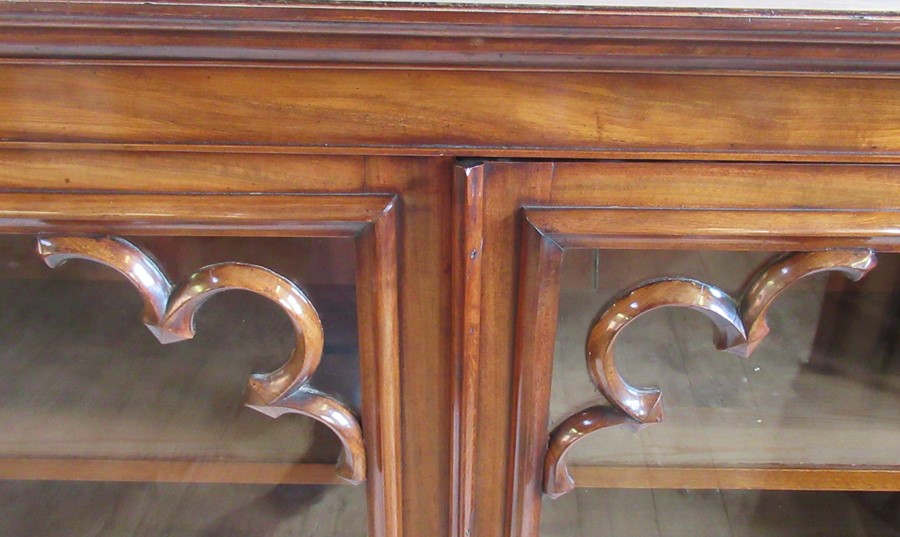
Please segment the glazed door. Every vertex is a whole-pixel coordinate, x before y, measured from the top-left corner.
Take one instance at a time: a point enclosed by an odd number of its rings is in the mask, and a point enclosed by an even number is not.
[[[748,164],[582,163],[487,163],[471,167],[461,183],[482,192],[484,242],[482,297],[515,296],[508,307],[482,306],[480,315],[499,321],[510,339],[508,364],[489,355],[477,366],[480,377],[510,372],[512,405],[506,444],[511,462],[507,488],[476,481],[476,490],[489,497],[505,498],[504,535],[552,537],[650,535],[830,535],[900,536],[900,365],[898,327],[900,309],[900,216],[890,204],[900,198],[898,168]],[[489,250],[492,244],[520,263],[502,270]],[[497,402],[497,395],[481,388],[476,409],[482,413]],[[505,208],[514,225],[495,216]],[[479,428],[477,442],[495,433]],[[475,464],[487,469],[491,463],[478,457]]]
[[[429,405],[415,405],[411,416],[441,414],[448,401],[433,385],[447,386],[445,347],[420,344],[409,332],[434,340],[449,330],[442,323],[448,281],[430,277],[399,278],[410,262],[431,275],[446,257],[441,228],[431,225],[450,201],[437,182],[410,184],[443,172],[449,185],[450,161],[173,153],[13,151],[0,154],[6,163],[0,195],[0,383],[0,535],[288,535],[397,537],[442,532],[449,518],[446,421],[417,419],[408,442],[401,432],[401,364],[410,351],[418,358],[403,371],[412,387],[430,393]],[[410,483],[426,480],[434,494],[403,499],[404,452],[410,452]],[[413,226],[404,243],[418,255],[402,257],[403,226]],[[403,203],[417,213],[403,218]]]
[[[2,495],[6,496],[2,534],[134,534],[399,535],[399,444],[396,198],[391,195],[347,196],[318,195],[242,196],[45,195],[20,193],[0,195],[4,231],[17,234],[3,235],[3,395],[0,405]]]
[[[813,250],[791,245],[790,250],[676,249],[592,249],[563,251],[560,272],[556,338],[550,387],[549,440],[543,463],[542,535],[789,535],[794,536],[899,535],[897,447],[900,442],[900,357],[897,349],[900,266],[892,248],[868,249],[874,244],[846,244],[835,238]],[[728,226],[728,213],[704,223],[702,216],[687,212],[684,223],[693,226]],[[792,225],[811,225],[800,216]]]

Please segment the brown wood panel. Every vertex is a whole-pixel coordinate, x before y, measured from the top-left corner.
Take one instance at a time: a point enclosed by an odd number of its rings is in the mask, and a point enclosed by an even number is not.
[[[402,237],[399,243],[401,420],[406,433],[400,442],[408,464],[395,467],[410,484],[402,494],[403,524],[431,535],[447,535],[449,518],[450,433],[449,282],[452,160],[382,157],[300,157],[292,155],[96,152],[66,151],[13,151],[3,153],[5,188],[17,190],[39,187],[61,193],[17,192],[0,195],[0,210],[4,231],[128,232],[138,234],[192,234],[301,235],[346,236],[358,233],[363,226],[356,219],[371,222],[379,218],[393,194],[357,196],[351,193],[401,192],[399,204],[403,212],[398,223]],[[186,194],[203,190],[252,192],[265,191],[270,195],[219,196],[206,194],[188,196],[76,193],[94,188],[117,191],[179,192]],[[322,195],[282,194],[278,192],[334,192],[329,186],[338,186],[350,195]],[[300,215],[320,222],[311,227],[296,225]],[[127,215],[142,209],[141,218]]]
[[[900,196],[900,167],[889,165],[873,165],[740,163],[656,162],[619,161],[615,162],[557,162],[554,167],[552,202],[556,205],[605,206],[615,207],[728,208],[816,208],[839,207],[843,209],[894,209]]]
[[[506,535],[512,521],[508,518],[509,462],[513,456],[510,429],[512,415],[510,408],[513,396],[513,369],[515,314],[514,300],[519,270],[516,262],[520,229],[518,214],[520,205],[547,201],[552,168],[550,163],[483,163],[485,181],[484,204],[484,231],[481,321],[483,327],[491,327],[482,331],[477,400],[478,421],[476,438],[475,493],[477,504],[473,524],[473,535]]]
[[[298,62],[382,68],[394,65],[412,65],[432,68],[683,71],[742,71],[896,73],[898,54],[897,14],[813,12],[780,12],[753,10],[672,9],[553,6],[510,7],[495,5],[431,5],[426,11],[401,4],[327,6],[299,3],[215,3],[207,2],[148,4],[130,0],[113,4],[102,2],[0,2],[0,56],[11,58],[78,58],[276,62]]]
[[[402,509],[404,529],[412,535],[448,535],[450,518],[451,433],[451,408],[450,303],[451,230],[447,223],[451,221],[453,161],[447,158],[431,159],[369,157],[366,161],[366,189],[375,192],[400,191],[399,296],[401,361],[400,368],[404,465],[400,469],[404,485]]]
[[[6,22],[23,26],[68,22],[71,27],[103,27],[109,21],[140,28],[156,23],[168,30],[188,28],[210,30],[239,22],[244,30],[259,28],[268,22],[285,23],[396,23],[409,32],[423,29],[412,24],[444,24],[451,30],[464,31],[469,26],[490,28],[502,23],[526,32],[530,27],[535,31],[552,30],[558,25],[576,28],[612,28],[658,30],[662,28],[702,30],[717,29],[735,31],[793,31],[806,38],[803,32],[820,32],[825,34],[845,30],[860,39],[859,34],[892,36],[897,13],[867,13],[865,17],[832,11],[712,10],[698,6],[680,9],[647,8],[641,9],[572,6],[568,5],[518,6],[434,3],[427,9],[412,8],[401,2],[381,4],[356,3],[337,6],[311,2],[295,2],[289,5],[275,1],[252,4],[200,0],[187,3],[149,4],[141,0],[123,0],[113,3],[83,1],[39,0],[24,2],[5,0],[2,7]]]
[[[452,481],[453,490],[451,535],[471,535],[474,512],[476,507],[474,495],[476,446],[476,436],[478,419],[477,390],[480,363],[481,329],[482,267],[484,236],[484,179],[482,166],[464,167],[457,166],[454,184],[453,240],[454,252],[452,264],[453,319],[451,349],[454,383],[452,414],[454,451]]]
[[[228,153],[206,154],[170,152],[0,150],[0,189],[39,190],[203,192],[347,192],[363,190],[365,159],[359,156],[330,157],[310,155],[301,157],[280,154],[238,154]]]
[[[79,458],[4,458],[0,459],[0,479],[6,480],[99,481],[212,483],[251,484],[318,484],[322,485],[343,484],[347,483],[336,476],[333,464],[310,464],[238,462],[184,461],[96,459]]]
[[[567,248],[643,248],[654,249],[705,248],[749,250],[768,250],[815,249],[829,247],[873,248],[894,251],[900,250],[900,211],[851,211],[705,210],[558,208],[526,209],[527,218],[536,228]]]
[[[579,487],[590,488],[671,489],[743,489],[788,490],[883,491],[896,491],[900,486],[900,469],[858,468],[698,468],[663,467],[573,466],[570,470]]]
[[[0,193],[0,230],[13,233],[65,232],[119,234],[196,235],[235,235],[241,228],[249,235],[288,236],[321,236],[328,237],[351,236],[379,218],[393,196],[290,195],[240,196],[212,195],[172,196],[167,195],[111,194],[101,196],[81,193],[56,194],[42,192],[38,193]]]
[[[560,73],[551,77],[544,73],[423,71],[407,70],[246,69],[223,67],[181,67],[60,65],[44,66],[0,65],[0,139],[11,142],[119,143],[343,148],[370,151],[404,148],[468,154],[500,148],[507,154],[551,155],[555,151],[577,151],[585,155],[621,151],[703,154],[751,154],[786,152],[834,160],[872,155],[900,159],[900,80],[880,79]]]
[[[560,273],[563,251],[552,239],[532,226],[523,220],[522,227],[515,341],[513,421],[512,425],[513,443],[511,495],[509,506],[510,526],[509,535],[516,536],[538,535],[540,525],[540,507],[544,469],[533,464],[534,459],[543,460],[547,449],[547,430],[549,419],[549,401],[553,366],[552,357],[556,336],[557,316],[559,304]]]
[[[395,199],[375,223],[360,232],[357,238],[357,292],[362,399],[360,407],[366,436],[367,477],[370,535],[403,536],[401,467],[400,354],[398,296],[398,247],[397,204]]]

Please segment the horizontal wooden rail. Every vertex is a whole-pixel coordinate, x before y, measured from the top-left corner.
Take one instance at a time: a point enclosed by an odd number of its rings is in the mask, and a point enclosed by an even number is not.
[[[7,480],[101,481],[122,482],[220,483],[227,484],[297,484],[318,485],[347,484],[336,475],[334,464],[278,463],[203,461],[121,460],[107,459],[52,458],[0,458],[0,479]]]
[[[739,489],[849,491],[900,491],[900,469],[832,467],[799,468],[719,468],[697,467],[616,467],[574,466],[569,469],[578,487],[618,489]]]

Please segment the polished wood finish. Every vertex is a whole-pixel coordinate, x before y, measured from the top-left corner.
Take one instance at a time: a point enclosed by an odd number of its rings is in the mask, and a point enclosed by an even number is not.
[[[107,459],[30,458],[0,458],[0,479],[9,480],[87,481],[122,482],[222,483],[233,484],[269,484],[334,485],[346,483],[345,479],[336,475],[333,464],[305,464],[246,462],[135,460]]]
[[[401,460],[400,379],[398,299],[397,210],[393,201],[384,210],[383,217],[357,235],[357,296],[360,324],[360,359],[362,374],[362,411],[364,428],[367,436],[368,479],[375,481],[369,492],[369,534],[376,536],[398,536],[403,534],[402,517]]]
[[[357,281],[363,385],[361,411],[368,463],[370,532],[378,536],[520,537],[538,532],[542,466],[550,426],[544,401],[549,394],[560,262],[574,248],[691,248],[819,251],[830,248],[897,251],[900,147],[900,21],[897,14],[822,13],[549,7],[364,5],[56,1],[0,2],[0,232],[66,236],[242,236],[347,238],[356,241],[357,273],[341,268],[341,277]],[[827,487],[826,473],[795,475],[774,467],[757,480]],[[140,475],[133,467],[93,461],[101,475]],[[629,481],[674,479],[676,467]],[[846,487],[865,487],[863,474],[852,474]],[[490,157],[542,159],[523,162],[479,161]],[[575,467],[576,479],[602,469]],[[334,267],[308,268],[330,279]],[[732,472],[733,485],[752,477]],[[159,471],[178,480],[180,468]],[[581,439],[577,430],[559,445]]]
[[[774,210],[740,211],[681,210],[669,209],[652,210],[621,208],[555,208],[539,209],[527,209],[526,219],[539,231],[549,234],[564,248],[626,248],[671,249],[707,248],[747,250],[777,249],[788,250],[807,248],[871,248],[894,252],[900,243],[895,231],[900,223],[900,214],[891,210],[862,212],[824,211],[796,213]],[[751,221],[766,222],[766,227],[752,225]]]
[[[476,166],[469,168],[457,167],[455,181],[456,197],[454,205],[453,242],[456,248],[452,268],[454,308],[452,349],[454,376],[453,436],[455,445],[452,477],[454,498],[451,525],[452,535],[470,535],[472,531],[472,519],[476,507],[473,494],[477,415],[477,382],[479,377],[481,316],[482,266],[484,239],[484,180],[482,167]]]
[[[160,235],[211,235],[352,237],[381,216],[396,192],[405,211],[397,223],[400,235],[399,275],[401,411],[402,428],[416,433],[401,435],[402,453],[401,479],[410,486],[403,488],[402,514],[404,523],[431,535],[447,535],[449,522],[450,424],[434,416],[451,416],[449,375],[450,293],[449,278],[423,277],[428,274],[448,274],[450,263],[451,184],[452,166],[451,158],[422,158],[303,156],[261,153],[253,154],[208,153],[196,146],[192,152],[52,151],[13,151],[4,153],[4,173],[0,174],[0,189],[9,194],[0,204],[0,224],[5,232],[23,232]],[[309,267],[303,278],[322,278],[321,267]],[[20,218],[24,210],[35,218]],[[430,490],[427,495],[415,491]]]
[[[402,428],[417,432],[401,436],[404,465],[400,469],[404,483],[402,509],[404,522],[430,535],[447,535],[449,522],[450,424],[434,416],[451,416],[449,374],[450,278],[423,277],[428,274],[448,274],[450,262],[451,181],[453,159],[344,156],[303,156],[262,153],[210,153],[199,145],[186,152],[124,152],[108,147],[109,151],[5,151],[4,173],[0,174],[0,190],[15,192],[0,202],[0,227],[6,232],[48,232],[106,234],[296,236],[351,237],[380,216],[396,192],[406,213],[396,222],[400,231],[399,284]],[[119,207],[133,207],[143,213],[140,218],[129,218]],[[34,218],[9,220],[27,210]],[[48,190],[66,195],[46,195]],[[415,491],[430,490],[428,496]]]
[[[553,204],[560,206],[691,208],[754,209],[833,209],[837,207],[847,210],[895,209],[900,190],[897,178],[900,168],[896,164],[862,165],[808,163],[704,162],[591,161],[565,161],[553,163]]]
[[[358,156],[343,156],[339,158],[318,155],[308,155],[301,158],[289,154],[243,153],[214,153],[201,151],[175,152],[161,150],[125,151],[108,146],[104,149],[79,151],[22,149],[0,150],[0,164],[3,168],[2,185],[6,190],[27,191],[137,192],[198,193],[204,192],[330,194],[338,192],[364,192],[365,188],[367,158]]]
[[[625,413],[614,410],[607,406],[598,405],[584,409],[571,415],[554,428],[550,435],[548,446],[544,461],[543,486],[543,493],[554,499],[574,489],[575,483],[570,467],[566,464],[565,457],[567,450],[588,435],[603,429],[626,424],[634,426],[638,426],[641,422],[635,422]],[[660,409],[657,416],[651,416],[650,420],[662,420]],[[657,404],[657,408],[662,408]]]
[[[698,468],[664,467],[620,467],[576,466],[567,468],[580,487],[597,488],[670,489],[742,489],[834,491],[896,491],[900,472],[894,469],[846,468]]]
[[[398,191],[398,260],[400,369],[401,387],[400,392],[402,464],[386,460],[385,464],[395,465],[403,484],[401,507],[406,534],[449,535],[451,492],[449,477],[451,473],[451,424],[447,418],[451,413],[451,359],[450,355],[451,289],[449,278],[433,276],[449,274],[452,260],[451,231],[447,223],[451,221],[453,160],[449,158],[425,159],[366,157],[364,190],[373,193]]]
[[[770,332],[765,315],[775,299],[790,286],[800,279],[822,272],[838,271],[853,281],[858,281],[876,266],[877,261],[873,252],[864,250],[854,251],[836,250],[795,254],[774,260],[751,279],[741,298],[741,317],[746,330],[746,343],[740,346],[730,345],[727,350],[749,356],[762,340]]]
[[[379,218],[393,197],[384,195],[378,196],[257,195],[250,196],[190,195],[179,197],[164,195],[111,194],[100,197],[83,193],[62,195],[42,193],[0,193],[0,232],[55,233],[67,230],[88,234],[96,234],[217,235],[251,234],[263,236],[351,237]],[[256,204],[257,210],[232,211],[233,203],[241,201]],[[131,217],[127,211],[109,212],[114,208],[138,205],[143,212]]]
[[[169,279],[149,254],[123,239],[115,237],[100,238],[82,237],[59,237],[52,236],[37,238],[37,253],[50,268],[55,268],[73,259],[87,260],[110,267],[127,278],[139,293],[144,303],[142,321],[156,338],[162,343],[172,342],[193,337],[193,333],[183,334],[179,339],[176,333],[163,327],[167,312],[169,298],[174,288]],[[314,357],[315,366],[318,362],[318,357]],[[192,324],[186,328],[192,331]]]
[[[712,320],[716,328],[716,339],[718,348],[729,348],[746,340],[745,329],[740,318],[737,304],[727,293],[706,283],[688,279],[671,278],[643,284],[635,289],[627,291],[602,310],[587,336],[586,355],[588,371],[595,386],[615,407],[633,419],[644,423],[663,420],[663,410],[660,391],[656,388],[638,388],[631,385],[623,378],[616,366],[613,350],[615,339],[626,326],[641,315],[662,307],[684,307],[700,312]]]
[[[491,330],[482,330],[482,338],[477,399],[479,420],[476,426],[476,447],[479,454],[475,470],[475,494],[479,500],[473,523],[473,535],[506,535],[511,525],[518,526],[523,523],[514,511],[507,510],[507,500],[511,487],[511,460],[529,453],[523,448],[515,454],[509,432],[511,420],[516,418],[510,410],[510,403],[517,394],[513,389],[513,358],[515,351],[516,310],[511,306],[516,295],[519,267],[516,261],[518,253],[517,245],[521,228],[517,215],[522,205],[548,201],[550,183],[547,179],[553,164],[543,162],[523,163],[513,166],[492,162],[481,163],[485,179],[482,326]],[[540,473],[528,477],[535,485],[540,486]],[[539,379],[541,383],[550,379]]]
[[[550,157],[783,159],[794,156],[825,161],[886,159],[896,161],[900,152],[898,82],[869,79],[805,77],[788,78],[736,76],[593,73],[565,73],[550,77],[542,73],[489,71],[475,76],[457,71],[292,69],[223,67],[84,65],[0,64],[0,147],[75,147],[87,143],[143,149],[184,149],[212,145],[220,151],[277,151],[445,154]],[[516,114],[496,103],[514,100]],[[63,131],[58,124],[61,113],[68,123]],[[111,111],[108,104],[112,98],[119,104]],[[796,140],[775,134],[791,132]]]
[[[536,457],[542,457],[546,447],[548,406],[540,403],[549,401],[552,360],[540,360],[542,356],[552,356],[555,339],[555,328],[559,299],[559,272],[562,259],[562,250],[559,245],[533,227],[525,225],[522,231],[522,257],[519,276],[520,281],[537,281],[537,285],[520,292],[516,325],[516,372],[514,392],[516,398],[514,419],[515,441],[513,464],[517,470],[513,476],[510,505],[511,519],[511,535],[537,535],[539,524],[539,510],[534,511],[532,490],[541,490],[543,478],[542,467],[536,467],[530,462]],[[534,360],[526,365],[525,360]]]
[[[529,8],[497,5],[429,5],[427,9],[414,9],[404,2],[395,5],[349,4],[337,8],[313,3],[267,3],[251,4],[206,2],[147,4],[132,0],[112,4],[56,1],[0,3],[0,56],[33,61],[47,58],[164,61],[205,61],[345,65],[373,68],[401,65],[435,69],[578,70],[789,72],[871,73],[888,74],[897,73],[897,13],[782,12],[774,16],[771,10],[734,10],[537,6]]]

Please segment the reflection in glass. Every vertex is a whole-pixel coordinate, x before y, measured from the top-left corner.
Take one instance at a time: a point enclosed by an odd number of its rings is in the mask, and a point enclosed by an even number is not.
[[[616,362],[626,381],[637,386],[660,386],[665,406],[665,419],[636,431],[622,426],[593,433],[570,450],[568,458],[578,489],[554,501],[544,498],[542,536],[695,535],[765,536],[778,535],[846,536],[900,535],[900,491],[897,477],[868,478],[857,470],[897,470],[900,423],[900,254],[878,253],[878,266],[857,283],[837,274],[818,274],[797,282],[775,301],[768,316],[771,332],[748,359],[715,350],[712,323],[701,314],[684,308],[664,308],[640,317],[620,334],[615,347]],[[592,385],[585,363],[585,342],[593,320],[608,302],[624,291],[656,277],[687,277],[715,285],[735,297],[758,267],[776,253],[764,252],[571,250],[565,253],[551,397],[551,427],[578,409],[605,402]],[[837,476],[854,486],[888,491],[879,493],[824,492],[816,488],[833,488]],[[646,475],[632,469],[648,469],[668,487],[694,486],[714,490],[647,489]],[[822,472],[798,486],[786,482],[784,470],[801,469]],[[741,469],[766,469],[751,483],[742,481]],[[716,490],[716,486],[735,489],[798,488],[811,490]],[[720,477],[729,479],[727,485],[715,483]]]
[[[142,537],[174,536],[181,537],[296,537],[362,537],[366,534],[365,493],[363,487],[291,485],[235,485],[135,483],[48,482],[44,481],[0,481],[0,535],[11,537],[127,536]]]
[[[650,490],[584,489],[580,488],[556,500],[543,500],[541,537],[864,537],[900,537],[900,493],[889,493],[728,490]]]
[[[898,255],[879,254],[879,265],[859,282],[851,282],[840,275],[818,274],[797,283],[776,300],[769,314],[770,334],[748,359],[715,350],[710,321],[695,312],[679,308],[660,309],[638,319],[621,333],[616,345],[616,362],[627,381],[640,386],[660,385],[667,417],[635,434],[626,428],[603,431],[583,441],[569,454],[574,465],[744,466],[749,465],[855,465],[892,466],[898,463],[896,446],[900,444],[900,361],[898,343]],[[551,401],[551,420],[557,421],[587,402],[602,400],[589,380],[584,361],[584,342],[593,318],[614,295],[652,277],[684,276],[706,281],[737,295],[745,279],[770,253],[722,252],[601,251],[595,277],[586,277],[577,264],[565,260]]]
[[[296,339],[289,319],[278,305],[247,291],[229,291],[213,297],[197,312],[195,338],[162,346],[141,322],[142,302],[135,288],[121,275],[96,263],[74,260],[52,270],[35,253],[35,236],[2,236],[0,242],[0,478],[0,534],[4,536],[106,535],[313,535],[325,537],[356,537],[366,534],[365,486],[316,485],[337,482],[333,466],[342,449],[334,433],[311,418],[290,414],[275,420],[242,405],[251,373],[275,370],[290,357]],[[126,237],[154,256],[173,282],[181,282],[206,264],[234,261],[262,265],[299,283],[319,313],[326,334],[322,362],[309,383],[323,392],[334,395],[358,413],[360,405],[354,246],[350,239]]]
[[[161,346],[140,322],[141,302],[135,289],[118,273],[95,263],[72,261],[52,271],[34,253],[33,237],[5,237],[3,246],[0,321],[0,368],[0,456],[86,456],[124,458],[224,458],[273,461],[333,462],[340,449],[330,430],[300,415],[274,420],[241,406],[250,373],[275,369],[289,358],[294,342],[290,322],[278,306],[249,292],[231,291],[214,297],[198,312],[196,336],[192,340]],[[352,244],[331,246],[329,241],[270,239],[178,239],[136,239],[158,258],[173,281],[181,281],[207,263],[237,260],[262,264],[298,279],[319,311],[326,332],[326,353],[311,383],[328,393],[334,393],[358,411],[359,393]],[[351,272],[327,271],[328,263],[350,264]],[[333,257],[320,260],[323,271],[308,259],[323,251]]]

